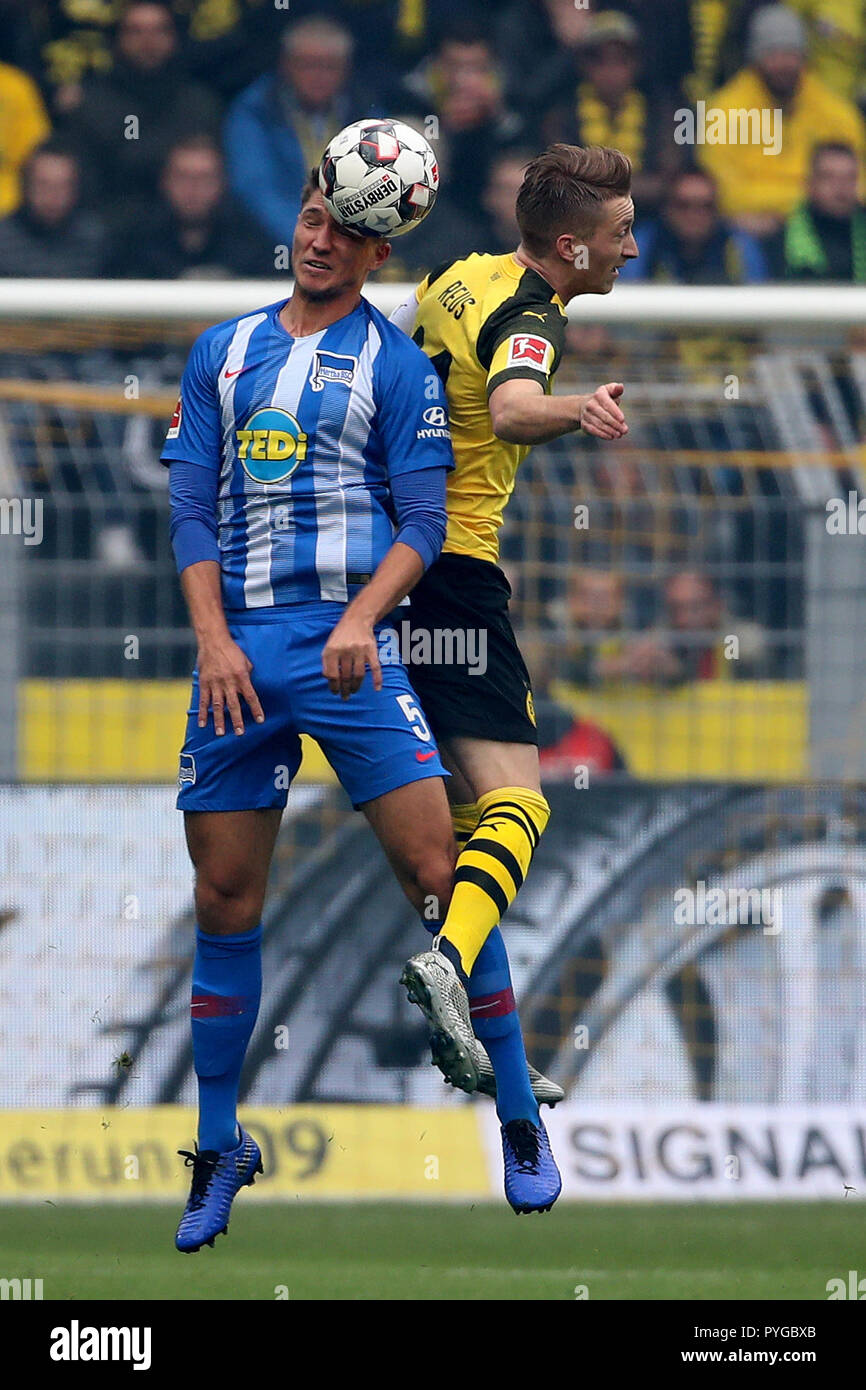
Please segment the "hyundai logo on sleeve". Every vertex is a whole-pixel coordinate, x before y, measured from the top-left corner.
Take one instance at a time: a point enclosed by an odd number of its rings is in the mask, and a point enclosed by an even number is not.
[[[431,406],[423,412],[422,418],[428,428],[419,429],[416,436],[419,440],[445,437],[449,437],[447,412],[442,406]]]

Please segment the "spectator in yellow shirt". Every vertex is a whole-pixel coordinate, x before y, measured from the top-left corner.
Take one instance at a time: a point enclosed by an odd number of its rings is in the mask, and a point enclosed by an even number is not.
[[[854,148],[861,166],[866,148],[866,126],[856,107],[827,88],[807,67],[805,28],[799,16],[781,4],[758,9],[750,23],[747,50],[748,65],[698,108],[696,124],[697,158],[718,184],[721,211],[744,230],[760,236],[772,234],[803,198],[813,146],[830,141],[843,142]],[[761,122],[753,122],[751,140],[736,139],[736,112],[763,112],[765,118],[771,114],[781,137],[772,144],[753,137]],[[727,139],[713,144],[713,125],[727,128]],[[741,136],[746,122],[739,122]]]
[[[37,87],[26,73],[10,65],[0,63],[0,218],[17,209],[21,195],[19,173],[22,165],[32,150],[50,134],[50,123]]]

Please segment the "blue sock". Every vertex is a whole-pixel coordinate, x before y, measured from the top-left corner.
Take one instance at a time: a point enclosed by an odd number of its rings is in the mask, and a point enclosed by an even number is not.
[[[496,927],[488,936],[480,952],[470,975],[470,1013],[475,1034],[487,1050],[496,1076],[497,1090],[496,1110],[501,1123],[505,1124],[514,1119],[529,1119],[535,1124],[539,1124],[539,1110],[530,1083],[522,1034],[514,997],[505,943],[500,929]]]
[[[260,923],[254,930],[234,935],[221,936],[205,933],[197,926],[191,1005],[191,1024],[195,1072],[198,1078],[199,1106],[198,1146],[200,1150],[225,1151],[236,1148],[238,1143],[236,1111],[241,1070],[258,1011],[261,994],[261,950],[262,928]]]
[[[495,927],[488,936],[477,958],[469,979],[470,1012],[474,1031],[488,1053],[497,1081],[497,1113],[502,1124],[523,1117],[539,1123],[539,1110],[530,1084],[521,1029],[514,999],[506,948],[500,927]],[[435,936],[441,929],[442,923],[425,921],[424,925]]]

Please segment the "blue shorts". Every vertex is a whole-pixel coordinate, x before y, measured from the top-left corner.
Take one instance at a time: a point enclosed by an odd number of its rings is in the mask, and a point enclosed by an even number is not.
[[[359,691],[344,701],[330,690],[321,668],[323,647],[345,608],[340,603],[293,604],[291,618],[268,610],[227,619],[231,636],[254,664],[250,677],[266,718],[258,725],[242,700],[245,733],[235,735],[226,710],[226,734],[216,737],[211,712],[204,728],[198,728],[198,672],[194,672],[185,741],[180,756],[177,808],[186,811],[225,811],[285,807],[289,786],[301,763],[301,732],[317,740],[355,807],[415,780],[448,776],[403,665],[394,662],[382,665],[383,688],[376,692],[368,670]]]

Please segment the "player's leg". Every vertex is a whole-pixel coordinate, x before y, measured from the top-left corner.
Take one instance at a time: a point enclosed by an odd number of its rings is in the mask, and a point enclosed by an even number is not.
[[[527,833],[545,802],[540,789],[537,749],[529,744],[499,744],[489,741],[460,738],[443,742],[443,761],[458,772],[461,784],[476,794],[476,802],[454,809],[456,838],[460,849],[450,907],[441,931],[446,940],[457,897],[458,922],[477,934],[489,927],[471,965],[468,988],[472,1029],[488,1053],[494,1073],[497,1114],[500,1119],[506,1196],[513,1209],[519,1213],[549,1210],[561,1192],[561,1179],[537,1105],[541,1100],[558,1101],[564,1092],[529,1066],[514,996],[506,946],[497,921],[517,892],[527,872],[537,840]]]
[[[193,1052],[199,1095],[198,1145],[200,1149],[222,1152],[237,1146],[237,1098],[241,1070],[257,1016],[261,994],[261,921],[268,871],[282,812],[280,808],[232,812],[186,812],[185,821],[186,839],[195,874],[196,937],[191,1004]]]
[[[424,920],[439,925],[451,891],[451,877],[456,856],[440,753],[411,687],[404,667],[399,662],[383,662],[381,690],[375,690],[369,675],[351,699],[342,701],[328,690],[321,678],[321,649],[328,634],[312,629],[307,644],[299,629],[294,672],[307,671],[311,677],[293,699],[302,730],[317,739],[356,808],[363,811],[379,839],[403,889]],[[464,1090],[475,1091],[478,1079],[467,996],[453,963],[438,953],[407,987],[428,1018],[434,1031],[444,1034],[451,1068]]]
[[[236,1111],[241,1070],[257,1016],[261,992],[262,911],[269,867],[289,784],[300,763],[300,741],[288,722],[282,647],[276,625],[231,625],[232,634],[255,664],[257,689],[266,715],[263,725],[247,720],[244,734],[216,737],[212,717],[199,729],[197,681],[195,677],[181,762],[179,809],[184,810],[187,844],[195,872],[196,943],[190,1009],[193,1055],[199,1095],[198,1143],[195,1152],[181,1151],[193,1170],[189,1196],[175,1242],[180,1251],[195,1251],[227,1228],[232,1202],[240,1187],[251,1185],[261,1168],[261,1153],[254,1139],[238,1124]]]
[[[462,841],[451,900],[437,944],[467,980],[469,993],[478,999],[478,1018],[488,1009],[514,1007],[507,957],[497,923],[518,892],[549,812],[540,787],[537,742],[529,677],[508,619],[509,585],[497,566],[467,556],[445,555],[429,570],[412,594],[412,632],[427,632],[429,650],[437,650],[436,632],[464,633],[467,660],[441,665],[412,665],[411,676],[450,772],[449,796],[461,806],[461,820],[454,828]],[[498,1102],[504,1119],[537,1114],[524,1062],[514,1069],[502,1067],[504,1083]],[[560,1099],[561,1091],[549,1083],[551,1098]],[[479,954],[491,935],[490,948],[479,963]],[[471,647],[482,660],[467,661]]]
[[[450,905],[442,930],[443,938],[455,948],[466,976],[470,976],[483,945],[514,900],[528,872],[534,853],[549,818],[549,806],[541,791],[538,752],[536,745],[457,736],[441,740],[446,765],[457,769],[464,785],[470,786],[479,814],[474,831],[463,844],[457,866]]]
[[[456,784],[452,799],[479,805],[479,823],[460,852],[451,901],[440,943],[466,977],[470,976],[480,949],[518,892],[550,813],[541,791],[531,682],[507,615],[510,587],[498,566],[467,556],[446,553],[432,566],[413,591],[411,607],[412,638],[426,633],[428,651],[443,649],[435,634],[444,632],[464,634],[463,655],[447,664],[412,665],[411,676]]]
[[[237,1123],[237,1108],[240,1074],[258,1013],[261,994],[261,920],[268,870],[282,811],[278,809],[185,813],[186,840],[195,872],[196,938],[190,1010],[194,1065],[198,1086],[198,1139],[195,1153],[182,1152],[193,1169],[190,1197],[177,1233],[176,1244],[183,1251],[195,1251],[226,1229],[232,1201],[241,1185],[251,1185],[263,1165],[256,1141]]]
[[[501,928],[496,925],[489,934],[477,957],[469,978],[470,1015],[475,1035],[480,1041],[476,1063],[479,1074],[478,1090],[497,1100],[501,1084],[503,1096],[501,1111],[511,1119],[527,1109],[524,1100],[527,1075],[535,1102],[554,1106],[565,1097],[562,1087],[547,1078],[527,1061],[516,1006],[505,940]],[[450,806],[458,855],[462,851],[477,829],[481,811],[477,802],[467,800]],[[471,797],[472,790],[443,748],[443,760],[452,774],[447,791],[457,786],[464,797]],[[441,1065],[434,1046],[434,1060]]]
[[[408,783],[359,805],[381,844],[402,889],[423,920],[433,923],[436,930],[441,925],[450,899],[456,852],[449,805],[442,777],[428,777]]]
[[[383,847],[399,883],[428,928],[438,934],[449,899],[456,852],[447,797],[441,777],[429,778],[402,786],[360,806]],[[420,1006],[432,1027],[434,1059],[459,1087],[470,1092],[477,1088],[479,1076],[477,1048],[470,1018],[468,996],[453,964],[443,954],[430,952],[413,959],[411,979],[405,969],[402,978],[411,999]]]
[[[513,898],[526,872],[515,867],[517,859],[508,844],[502,845],[495,838],[497,822],[488,823],[483,792],[461,808],[454,827],[460,846],[451,904],[442,926],[439,949],[444,939],[458,946],[459,940],[449,934],[455,893],[461,883],[464,900],[458,922],[474,928],[478,922],[486,932],[467,972],[470,1015],[474,1031],[488,1052],[495,1076],[497,1112],[502,1123],[522,1119],[538,1122],[538,1099],[533,1088],[514,996],[506,948],[498,923],[506,892]],[[446,740],[442,753],[447,766],[457,769],[461,783],[474,793],[489,780],[497,781],[504,770],[509,771],[511,788],[520,776],[532,778],[531,754],[538,754],[532,745],[492,745],[494,756],[487,768],[475,740]],[[528,846],[522,818],[518,826],[516,812],[505,827],[507,839],[522,835],[522,846]],[[507,753],[516,750],[511,762]]]
[[[516,1211],[545,1210],[555,1201],[562,1185],[538,1111],[538,1089],[529,1073],[499,921],[520,889],[550,812],[541,790],[530,680],[508,619],[508,584],[498,567],[463,556],[444,556],[420,584],[412,597],[413,629],[463,630],[467,648],[474,629],[476,652],[486,652],[485,664],[411,669],[413,681],[438,736],[445,761],[466,810],[466,835],[460,851],[449,908],[433,954],[445,954],[462,976],[475,1009],[471,1022],[489,1052],[496,1080],[497,1111],[501,1120],[507,1196]],[[403,975],[416,969],[423,956],[409,962]],[[562,1090],[547,1083],[557,1100]]]

